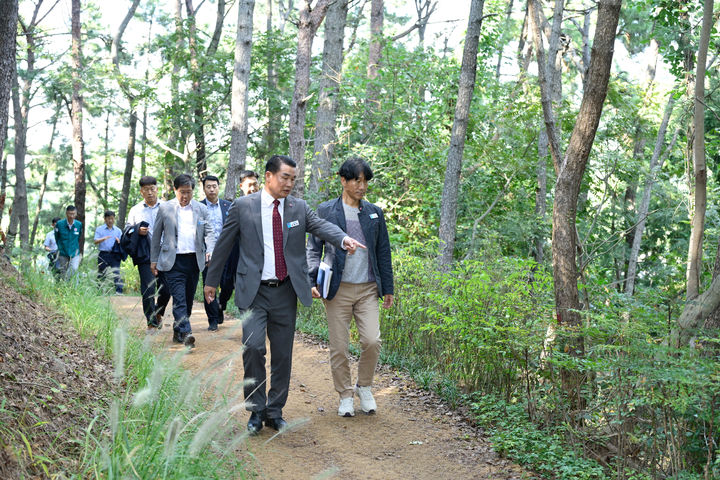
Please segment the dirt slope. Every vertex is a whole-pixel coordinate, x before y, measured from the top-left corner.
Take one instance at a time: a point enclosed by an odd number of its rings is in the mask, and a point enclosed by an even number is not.
[[[418,391],[389,369],[381,368],[377,376],[374,391],[379,413],[369,416],[360,413],[353,418],[337,417],[337,395],[334,391],[329,368],[327,347],[311,339],[296,333],[290,395],[283,416],[291,423],[299,423],[290,431],[271,439],[275,432],[266,428],[256,437],[250,438],[237,453],[253,460],[256,476],[268,479],[301,479],[328,478],[348,480],[383,479],[508,479],[530,478],[520,468],[498,457],[487,442],[474,430],[430,395]],[[201,372],[210,363],[238,351],[241,344],[241,327],[236,319],[227,319],[218,332],[208,332],[203,306],[196,303],[191,320],[198,347],[184,357],[184,366],[193,372]],[[144,321],[139,297],[122,296],[111,299],[121,318],[128,318],[133,329],[144,332]],[[168,325],[151,339],[156,348],[175,353],[183,348],[171,342],[172,332]],[[237,378],[242,378],[242,360],[238,357],[232,367]],[[246,422],[248,415],[241,412],[240,421]]]

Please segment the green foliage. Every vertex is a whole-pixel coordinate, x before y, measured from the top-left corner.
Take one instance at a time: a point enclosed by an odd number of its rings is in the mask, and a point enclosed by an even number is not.
[[[496,395],[479,393],[469,396],[467,400],[474,417],[490,434],[495,451],[511,458],[547,478],[562,480],[598,480],[608,478],[602,466],[597,462],[583,457],[583,453],[567,447],[561,432],[544,431],[528,420],[524,406],[517,403],[511,403]]]
[[[147,343],[127,332],[127,326],[118,319],[109,303],[96,288],[93,281],[83,280],[83,272],[72,282],[48,282],[47,277],[27,268],[24,274],[31,293],[59,310],[70,319],[83,336],[94,338],[98,346],[115,360],[115,397],[108,409],[89,421],[85,439],[76,439],[83,447],[82,465],[76,477],[125,478],[130,470],[139,478],[164,478],[168,479],[244,477],[242,462],[233,454],[236,445],[245,440],[231,415],[242,403],[242,386],[233,386],[229,375],[216,369],[192,376],[181,368],[182,353],[171,358],[154,356]],[[208,400],[212,392],[213,403]]]

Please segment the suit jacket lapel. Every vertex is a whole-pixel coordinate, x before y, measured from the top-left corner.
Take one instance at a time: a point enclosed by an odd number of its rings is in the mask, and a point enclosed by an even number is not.
[[[347,232],[346,220],[342,201],[341,197],[336,200],[335,206],[335,211],[336,217],[338,221],[338,226],[345,232]]]
[[[251,202],[251,219],[255,227],[258,239],[259,244],[261,247],[260,251],[265,251],[261,248],[264,244],[262,222],[261,199],[261,195],[257,195]]]
[[[295,202],[293,196],[289,196],[285,198],[284,205],[284,213],[282,217],[283,244],[283,252],[285,252],[288,236],[289,230],[287,224],[295,219],[290,217],[295,215],[294,214],[295,209],[294,206]]]

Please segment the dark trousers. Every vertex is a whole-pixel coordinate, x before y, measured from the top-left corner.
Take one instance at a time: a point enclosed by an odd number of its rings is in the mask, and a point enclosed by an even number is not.
[[[98,255],[98,279],[105,278],[107,269],[110,269],[113,279],[115,287],[115,291],[118,293],[123,293],[123,282],[120,273],[121,255],[122,254],[110,251],[100,251]]]
[[[244,374],[245,380],[254,379],[252,384],[246,383],[244,390],[245,400],[253,405],[248,410],[260,412],[266,409],[266,413],[269,418],[280,417],[288,396],[292,359],[292,354],[296,320],[297,297],[289,279],[278,287],[260,286],[258,292],[249,309],[250,313],[249,317],[243,324],[243,343],[246,347],[243,352]],[[270,387],[266,396],[266,370],[265,366],[266,346],[266,335],[270,342],[271,360]]]
[[[205,300],[203,300],[206,314],[208,319],[209,326],[213,327],[223,323],[224,319],[224,312],[226,309],[227,303],[232,295],[234,288],[234,279],[227,279],[224,274],[213,302],[209,303]],[[202,271],[203,286],[205,286],[205,281],[207,273],[207,267]]]
[[[163,284],[161,276],[155,277],[152,273],[149,262],[137,265],[140,278],[140,286],[142,297],[143,309],[148,325],[160,326],[156,318],[156,314],[164,315],[166,307],[170,299],[170,293],[168,288]],[[157,304],[155,297],[157,292]]]
[[[191,314],[194,297],[196,291],[199,278],[199,271],[195,252],[188,254],[177,254],[175,262],[171,269],[160,273],[165,284],[168,288],[173,300],[173,315],[174,319],[173,330],[179,333],[191,333],[192,331],[189,319]]]

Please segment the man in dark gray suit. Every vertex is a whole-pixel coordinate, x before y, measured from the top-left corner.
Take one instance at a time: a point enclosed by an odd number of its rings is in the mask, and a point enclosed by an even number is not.
[[[161,205],[159,209],[152,234],[151,251],[151,270],[154,275],[160,274],[173,299],[174,330],[173,341],[194,348],[195,342],[189,319],[200,271],[204,269],[211,256],[215,243],[212,226],[209,221],[207,207],[192,198],[195,184],[194,179],[188,175],[182,174],[175,178],[174,183],[176,198]]]
[[[211,302],[214,298],[226,259],[235,241],[239,241],[240,253],[236,277],[235,302],[241,311],[249,311],[249,316],[243,325],[245,391],[246,409],[252,412],[248,424],[248,432],[255,434],[265,425],[280,431],[287,425],[281,414],[288,395],[298,297],[304,305],[310,306],[312,301],[305,251],[306,231],[350,253],[364,246],[344,233],[339,227],[319,218],[302,199],[289,196],[296,178],[296,164],[290,157],[275,155],[268,160],[265,171],[265,187],[259,192],[238,198],[233,202],[215,249],[215,255],[209,265],[204,291],[206,301]],[[265,345],[266,335],[270,342],[271,356],[270,388],[266,395]]]

